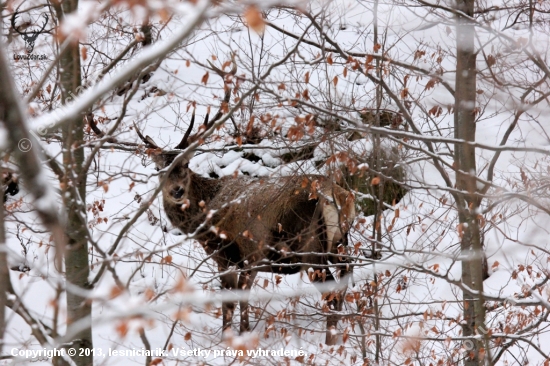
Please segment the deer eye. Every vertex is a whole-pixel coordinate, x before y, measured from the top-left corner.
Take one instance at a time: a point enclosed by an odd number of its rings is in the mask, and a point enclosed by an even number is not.
[[[184,189],[181,187],[178,186],[173,188],[171,194],[174,198],[179,199],[183,197],[184,193]]]

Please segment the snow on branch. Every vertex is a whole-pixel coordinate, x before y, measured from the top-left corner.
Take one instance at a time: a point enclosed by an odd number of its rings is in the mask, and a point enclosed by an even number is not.
[[[13,149],[14,155],[19,164],[25,186],[34,198],[34,206],[44,225],[51,231],[56,249],[56,264],[60,270],[65,246],[64,228],[57,202],[58,198],[53,189],[49,184],[46,176],[42,167],[42,151],[38,148],[32,148],[32,145],[40,146],[39,142],[32,135],[27,125],[27,115],[21,103],[19,93],[13,80],[11,71],[5,53],[6,47],[0,40],[0,93],[2,97],[0,101],[0,117],[7,129],[9,142]]]
[[[100,82],[82,93],[71,105],[54,110],[35,119],[31,123],[32,130],[44,132],[51,128],[56,128],[76,118],[83,112],[93,106],[96,101],[114,88],[124,83],[138,71],[142,69],[156,60],[165,56],[193,33],[196,29],[207,17],[207,11],[210,4],[209,0],[202,0],[192,9],[195,10],[180,22],[184,25],[176,30],[173,36],[164,41],[159,42],[155,44],[136,57],[112,76],[103,78]]]

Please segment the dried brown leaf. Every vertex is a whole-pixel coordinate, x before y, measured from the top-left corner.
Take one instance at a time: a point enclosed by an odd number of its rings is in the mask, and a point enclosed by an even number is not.
[[[261,12],[256,6],[252,5],[246,10],[243,16],[248,26],[255,31],[260,34],[264,32],[265,28],[265,22]]]
[[[209,74],[210,73],[206,72],[201,79],[201,83],[205,85],[207,84],[209,78]]]

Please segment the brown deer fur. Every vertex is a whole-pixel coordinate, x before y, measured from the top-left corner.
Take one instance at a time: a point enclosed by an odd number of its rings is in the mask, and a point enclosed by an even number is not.
[[[226,289],[250,289],[258,271],[286,274],[292,274],[310,268],[317,271],[309,278],[319,283],[335,279],[328,268],[329,262],[338,266],[342,274],[347,273],[346,261],[337,254],[342,254],[340,245],[346,245],[346,234],[355,215],[353,195],[323,176],[311,175],[270,178],[228,177],[215,179],[200,177],[184,164],[173,168],[162,190],[164,209],[171,223],[185,233],[192,234],[217,263],[221,276],[222,287]],[[244,298],[240,303],[241,320],[240,332],[249,330],[248,301]],[[235,307],[234,303],[224,303],[222,309],[224,330],[230,327]],[[326,344],[334,344],[337,338],[331,331],[337,324],[338,315],[333,314],[328,317]],[[342,309],[342,293],[332,297],[329,305],[335,312]]]
[[[337,245],[345,242],[345,234],[355,214],[353,196],[339,186],[331,184],[326,177],[313,175],[270,178],[226,177],[219,179],[203,178],[185,167],[174,169],[162,190],[165,211],[172,224],[187,233],[193,233],[204,245],[209,254],[220,247],[222,241],[232,250],[238,250],[238,255],[225,255],[231,263],[244,268],[244,260],[261,271],[281,273],[296,273],[302,268],[301,263],[312,264],[323,264],[327,261],[318,253],[337,254]],[[302,256],[291,255],[291,252],[313,254]],[[338,205],[333,205],[333,195]]]

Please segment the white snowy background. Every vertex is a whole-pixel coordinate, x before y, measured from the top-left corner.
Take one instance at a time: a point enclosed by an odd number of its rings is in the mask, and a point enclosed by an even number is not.
[[[460,280],[459,242],[456,209],[442,178],[426,155],[401,146],[400,157],[411,190],[398,204],[384,212],[383,227],[393,226],[383,237],[383,259],[374,262],[367,260],[355,269],[349,293],[356,293],[368,304],[374,273],[383,287],[379,300],[383,354],[388,363],[403,364],[409,357],[421,364],[437,364],[439,359],[457,359],[461,353],[460,333],[461,291],[447,280]],[[127,288],[119,294],[112,272],[106,271],[92,292],[95,349],[142,349],[138,329],[143,326],[152,348],[165,347],[175,319],[179,317],[169,341],[176,348],[222,350],[229,346],[221,341],[221,318],[220,285],[216,266],[198,245],[170,225],[163,212],[160,197],[124,234],[112,260],[114,272]],[[317,140],[322,130],[295,143],[283,137],[305,110],[292,107],[287,100],[308,87],[311,107],[343,117],[342,128],[354,129],[345,119],[361,124],[358,111],[374,105],[375,85],[334,53],[331,65],[318,48],[304,43],[290,60],[275,68],[263,83],[257,101],[247,100],[233,117],[243,132],[253,113],[256,125],[268,135],[258,146],[229,151],[223,147],[236,147],[229,121],[203,145],[189,164],[198,174],[272,176],[295,172],[322,173],[311,160],[284,165],[281,156],[295,146]],[[132,127],[134,122],[161,147],[172,148],[180,141],[191,117],[191,103],[196,102],[199,122],[208,110],[215,114],[223,97],[222,79],[211,71],[206,86],[202,81],[208,60],[219,67],[234,51],[243,82],[241,93],[298,42],[268,26],[262,36],[247,28],[238,12],[209,19],[163,61],[150,80],[143,84],[127,107],[126,116],[114,135],[118,141],[141,143]],[[495,167],[494,187],[483,202],[484,240],[490,276],[484,283],[485,293],[504,300],[540,282],[548,273],[548,214],[525,200],[530,199],[547,209],[548,145],[548,105],[540,103],[523,115],[508,141],[509,146],[536,147],[547,154],[519,151],[503,151]],[[357,323],[340,321],[340,330],[350,335],[346,343],[333,349],[323,345],[325,317],[321,310],[321,297],[304,274],[282,276],[261,272],[251,293],[253,335],[235,339],[250,344],[257,338],[262,349],[304,349],[316,364],[361,364],[362,333],[367,337],[367,348],[372,355],[374,344],[373,314],[368,314],[367,329],[361,330]],[[88,174],[89,231],[99,247],[108,251],[130,219],[159,185],[154,165],[136,146],[124,151],[113,148],[100,150]],[[441,67],[441,78],[453,87],[455,31],[450,13],[429,10],[413,1],[396,2],[382,1],[379,7],[379,37],[388,58],[413,65],[433,73]],[[30,272],[11,271],[12,286],[35,317],[51,324],[56,290],[64,282],[53,264],[53,252],[24,191],[8,201],[6,224],[10,266],[29,266]],[[133,29],[143,15],[143,9],[111,8],[111,29],[103,26],[98,3],[81,1],[81,11],[65,24],[66,32],[84,32],[82,43],[87,50],[87,59],[83,64],[83,79],[93,85],[104,55],[117,55],[134,37]],[[453,116],[446,106],[454,103],[454,99],[441,83],[425,88],[431,78],[383,62],[388,74],[385,80],[395,93],[400,93],[406,72],[414,122],[425,135],[444,138],[434,145],[440,158],[452,165],[451,144],[442,140],[453,137]],[[372,1],[341,1],[301,3],[312,14],[322,14],[322,29],[347,52],[373,53]],[[493,83],[483,57],[479,57],[477,142],[497,147],[514,116],[522,89]],[[521,341],[499,360],[499,364],[542,364],[545,358],[531,344],[548,353],[548,306],[507,307],[487,313],[487,325],[497,334],[524,321],[539,326],[518,335],[532,344]],[[498,35],[501,31],[513,40],[530,37],[527,27],[507,27],[507,13],[495,11],[494,18],[478,27],[477,41],[487,53],[503,55],[491,70],[504,80],[534,81],[541,78],[542,72],[526,61],[523,54]],[[265,8],[267,21],[300,37],[308,27],[305,38],[319,44],[323,41],[305,16],[291,10]],[[153,8],[167,6],[175,11],[167,24],[160,16],[152,16],[155,43],[172,37],[195,9],[190,4],[151,2]],[[352,150],[359,157],[368,155],[373,146],[369,135],[350,143],[345,133],[316,147],[313,160],[326,159],[332,152]],[[3,349],[40,349],[26,323],[15,314],[8,312],[7,342]],[[15,80],[24,95],[40,77],[49,62],[12,60]],[[112,91],[102,96],[101,107],[94,111],[101,131],[107,131],[120,112],[123,99]],[[165,357],[163,364],[240,364],[232,358]],[[55,115],[42,108],[50,97],[45,85],[40,102],[32,103],[33,127],[45,124]],[[351,243],[370,248],[366,237],[372,234],[373,217],[365,217],[351,234]],[[543,60],[548,57],[548,28],[543,24],[530,36]],[[96,357],[97,364],[144,364],[144,358]],[[495,151],[477,149],[478,171],[481,178]],[[37,42],[34,53],[53,55],[51,36],[42,36]],[[60,161],[59,143],[53,139],[42,141],[43,148]],[[270,295],[304,289],[309,293],[300,297],[270,299]],[[15,35],[9,44],[9,53],[24,53],[24,42]],[[245,364],[284,364],[284,358],[249,359]],[[92,251],[92,279],[104,259]],[[117,73],[141,51],[138,46],[112,73]],[[357,313],[356,302],[345,302],[344,315]],[[435,106],[443,106],[440,117],[426,112]],[[419,353],[412,352],[408,342],[421,342]],[[262,159],[254,163],[243,156],[247,151]],[[399,143],[382,140],[389,151]],[[422,143],[409,138],[408,144],[424,148]],[[126,316],[143,312],[147,315],[129,320]],[[52,186],[57,189],[56,177],[48,171]],[[503,7],[516,5],[509,1],[493,3]],[[396,109],[386,97],[383,108]],[[268,112],[272,117],[267,124],[260,121]],[[548,300],[547,285],[539,296]],[[303,82],[306,72],[310,73],[308,86]],[[239,329],[236,311],[233,330]],[[97,138],[90,132],[86,138],[91,141]]]

